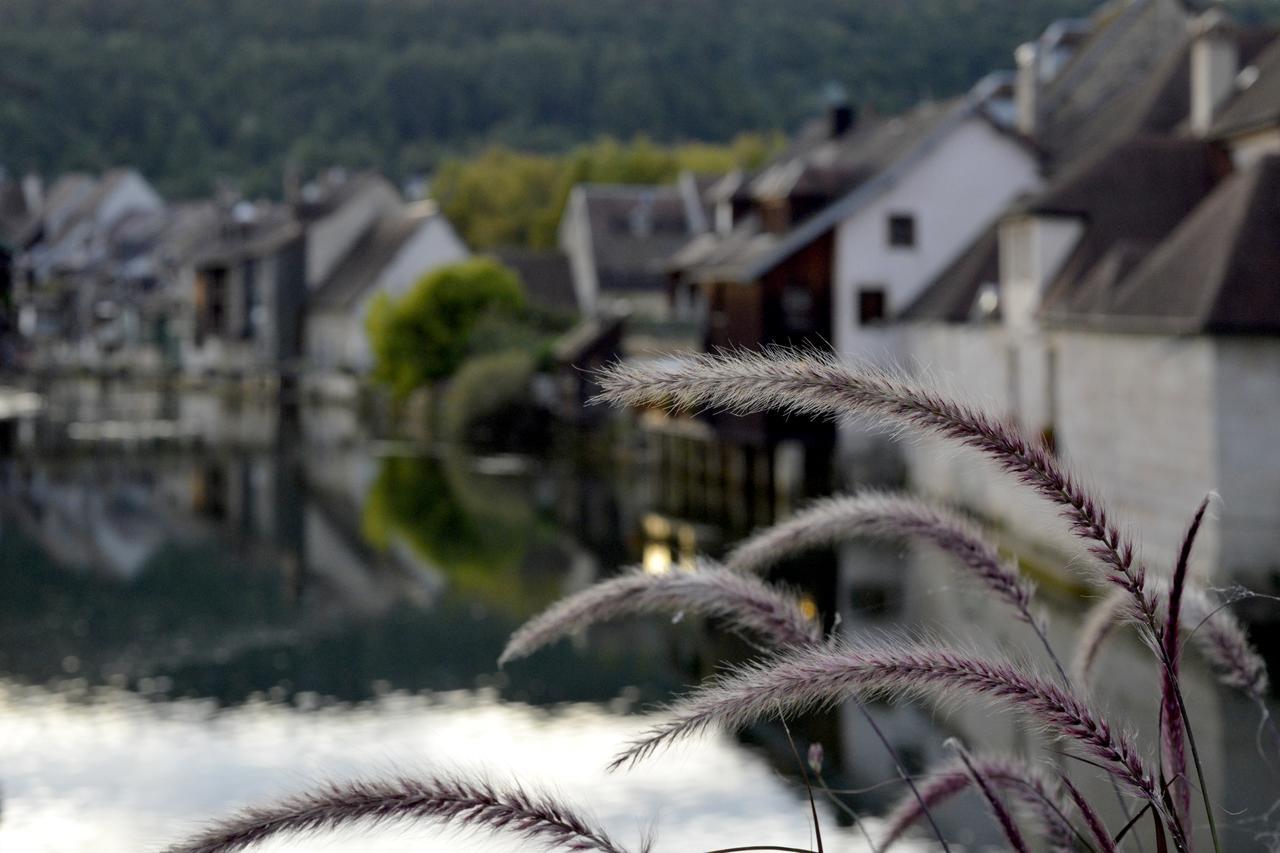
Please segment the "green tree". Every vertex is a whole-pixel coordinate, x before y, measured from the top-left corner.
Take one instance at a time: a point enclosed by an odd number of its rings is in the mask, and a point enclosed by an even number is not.
[[[555,245],[560,217],[573,186],[580,183],[650,184],[671,182],[684,170],[702,174],[718,174],[739,167],[754,168],[783,144],[779,134],[741,134],[728,144],[688,143],[663,147],[643,135],[625,143],[606,136],[559,157],[518,151],[502,146],[490,146],[474,158],[450,158],[443,163],[433,183],[433,196],[468,244],[478,249],[513,245],[547,249]]]
[[[495,314],[513,314],[525,307],[524,287],[512,270],[489,258],[477,258],[441,268],[423,277],[410,292],[397,301],[381,294],[372,305],[367,320],[367,327],[375,358],[373,377],[401,398],[429,383],[452,375],[469,353],[472,329],[484,317]]]

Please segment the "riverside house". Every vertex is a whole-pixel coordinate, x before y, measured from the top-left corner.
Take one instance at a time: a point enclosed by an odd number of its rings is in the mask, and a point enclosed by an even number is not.
[[[1046,85],[1051,98],[1023,97],[1020,103],[1073,103],[1104,90],[1091,114],[1108,127],[1091,150],[1061,152],[1046,190],[1011,206],[939,276],[904,317],[912,361],[953,374],[961,387],[987,400],[1046,441],[1146,532],[1143,557],[1155,564],[1171,564],[1186,518],[1206,492],[1217,489],[1230,511],[1207,520],[1196,548],[1196,565],[1222,583],[1238,580],[1264,590],[1274,581],[1280,540],[1280,468],[1270,465],[1273,425],[1280,416],[1280,138],[1280,43],[1274,31],[1240,27],[1216,10],[1194,18],[1178,3],[1117,4],[1081,45],[1079,57]],[[962,456],[923,441],[905,448],[911,483],[1017,530],[1044,531],[1039,546],[1068,547],[1040,506],[1021,499],[1004,477]],[[1144,15],[1182,21],[1163,29],[1164,51],[1152,53],[1141,74],[1131,68],[1104,87],[1113,54],[1135,39],[1150,47],[1156,26],[1140,26]],[[1065,119],[1039,113],[1024,118],[1029,129],[1063,127]]]
[[[710,189],[715,230],[692,240],[670,262],[673,300],[703,318],[702,343],[707,350],[777,344],[834,347],[842,352],[892,357],[896,343],[892,320],[921,290],[1013,197],[1039,186],[1038,155],[1010,126],[1012,89],[1009,80],[997,75],[982,81],[969,94],[948,102],[926,102],[899,116],[860,116],[846,101],[834,99],[826,115],[806,126],[786,151],[752,175],[731,174]],[[835,438],[834,428],[768,414],[742,418],[712,415],[708,418],[722,439],[770,449],[784,442],[808,448],[811,464],[824,464]]]

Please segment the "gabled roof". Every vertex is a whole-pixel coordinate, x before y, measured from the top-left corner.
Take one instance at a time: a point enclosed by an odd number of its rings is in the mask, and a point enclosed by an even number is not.
[[[1185,42],[1193,12],[1183,0],[1117,0],[1101,7],[1092,17],[1092,31],[1062,70],[1044,86],[1040,96],[1039,125],[1036,137],[1056,164],[1068,163],[1098,150],[1100,129],[1113,139],[1107,125],[1096,122],[1093,118],[1144,87],[1152,74],[1169,60]]]
[[[880,120],[850,141],[850,150],[839,158],[847,173],[857,177],[843,195],[771,242],[754,236],[744,242],[750,250],[750,256],[741,259],[733,269],[734,280],[747,281],[754,280],[880,196],[947,138],[952,131],[974,118],[989,122],[1001,132],[1005,132],[985,113],[983,93],[973,92],[966,96],[939,103],[926,102],[903,116]]]
[[[1169,234],[1212,189],[1231,167],[1223,154],[1212,144],[1193,139],[1145,136],[1133,139],[1059,177],[1049,187],[1020,207],[1023,212],[1041,216],[1060,216],[1078,219],[1084,226],[1083,234],[1046,291],[1042,305],[1046,317],[1061,312],[1072,313],[1080,287],[1093,276],[1092,286],[1098,286],[1096,265],[1105,260],[1112,265],[1133,262],[1134,255],[1152,247]],[[1124,256],[1115,254],[1118,246],[1123,246]]]
[[[321,309],[354,309],[369,291],[376,286],[381,275],[414,236],[432,219],[438,216],[433,206],[422,205],[383,215],[358,239],[353,247],[320,284],[310,298],[312,306]]]
[[[744,219],[728,234],[709,241],[704,239],[707,235],[701,235],[681,250],[677,258],[688,263],[680,268],[690,271],[696,280],[707,282],[749,282],[757,276],[752,271],[769,259],[786,236],[762,230],[759,217],[752,215]]]
[[[662,285],[665,262],[689,239],[693,232],[684,201],[675,186],[647,186],[582,184],[574,189],[582,203],[601,289],[607,291],[650,289]]]
[[[296,216],[305,222],[323,218],[367,190],[381,188],[398,198],[398,193],[385,177],[375,172],[361,172],[349,174],[342,170],[332,170],[319,179],[306,185],[302,190],[301,197],[295,205]]]
[[[909,148],[930,134],[961,100],[925,102],[898,117],[864,117],[847,132],[838,136],[831,136],[826,119],[809,122],[791,145],[756,174],[748,186],[749,194],[758,200],[796,196],[825,196],[834,198],[851,190],[893,163]]]
[[[280,204],[239,202],[229,210],[220,211],[216,238],[199,247],[192,260],[199,265],[216,265],[236,262],[243,259],[272,253],[302,236],[304,230],[294,218],[289,206]]]
[[[1077,159],[1086,158],[1139,134],[1173,133],[1185,129],[1189,118],[1191,105],[1191,53],[1195,35],[1188,33],[1179,47],[1171,52],[1137,83],[1086,118],[1076,134],[1080,139],[1088,142],[1088,149],[1076,154]],[[1235,41],[1241,66],[1246,66],[1254,61],[1267,47],[1275,42],[1276,31],[1269,27],[1232,27],[1225,32]],[[1276,78],[1280,79],[1280,68],[1276,68]],[[1280,106],[1274,110],[1280,116]],[[1280,54],[1276,64],[1280,66]]]
[[[1112,290],[1098,293],[1087,303],[1079,305],[1069,320],[1106,327],[1179,333],[1227,333],[1280,334],[1280,155],[1272,155],[1224,181],[1182,224],[1129,275]]]
[[[18,238],[23,245],[32,242],[38,235],[47,241],[55,236],[53,232],[62,232],[65,223],[73,217],[78,209],[93,192],[98,182],[97,178],[84,173],[66,173],[59,177],[48,190],[36,216],[29,221],[27,230]]]
[[[1252,63],[1257,73],[1252,83],[1227,103],[1215,122],[1212,133],[1215,137],[1228,136],[1256,129],[1280,125],[1280,38],[1276,38]]]

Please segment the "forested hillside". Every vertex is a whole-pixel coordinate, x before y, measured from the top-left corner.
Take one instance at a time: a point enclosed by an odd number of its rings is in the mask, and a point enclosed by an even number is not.
[[[742,130],[788,129],[814,107],[825,84],[838,81],[859,101],[891,110],[921,96],[954,94],[988,69],[1009,65],[1011,47],[1057,16],[1080,13],[1095,5],[1087,0],[449,0],[0,0],[0,165],[49,172],[130,162],[175,194],[206,192],[220,175],[258,191],[277,187],[286,157],[305,171],[330,163],[380,168],[397,176],[427,171],[445,154],[469,151],[488,141],[534,150],[557,150],[605,134],[672,140],[726,140]]]

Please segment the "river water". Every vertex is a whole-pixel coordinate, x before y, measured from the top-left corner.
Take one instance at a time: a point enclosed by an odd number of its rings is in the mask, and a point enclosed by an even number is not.
[[[775,726],[704,737],[624,772],[606,773],[609,758],[654,720],[655,706],[750,650],[695,620],[635,620],[604,626],[499,671],[495,660],[512,629],[555,600],[633,563],[669,565],[701,551],[715,553],[771,511],[727,521],[670,507],[645,464],[598,452],[593,463],[574,458],[479,457],[375,441],[350,428],[298,428],[269,418],[250,429],[193,435],[190,417],[131,432],[127,422],[86,421],[74,412],[0,427],[0,849],[7,851],[158,851],[215,816],[326,780],[461,767],[548,786],[581,804],[630,847],[652,827],[661,851],[689,851],[752,844],[812,847],[812,822],[786,732]],[[902,792],[876,785],[893,775],[868,732],[845,714],[800,721],[793,730],[798,749],[823,741],[832,785],[870,789],[845,798],[875,830],[876,815]],[[271,850],[404,851],[520,849],[484,836],[458,836],[430,826],[396,826],[279,843]],[[822,609],[858,621],[849,602],[890,602],[898,593],[847,580],[844,564],[821,554],[790,572]],[[925,711],[877,710],[913,772],[943,756],[940,742],[958,729]],[[953,839],[974,849],[998,842],[980,804],[963,801],[941,815]],[[846,815],[819,801],[826,851],[868,849]],[[922,614],[909,619],[963,619],[982,628],[983,616],[941,616],[948,589],[930,582]],[[901,584],[901,554],[877,551],[871,560]],[[979,718],[959,727],[961,735],[990,726]],[[1253,738],[1241,736],[1239,750],[1248,758]],[[931,849],[925,836],[901,849]]]

